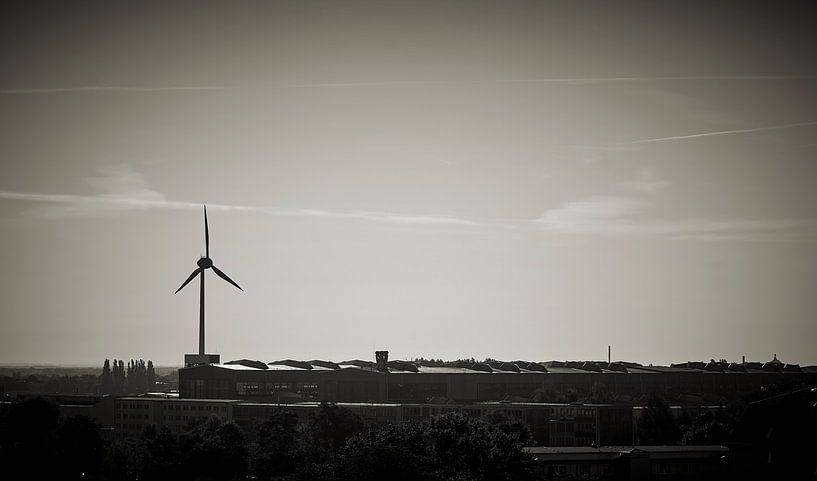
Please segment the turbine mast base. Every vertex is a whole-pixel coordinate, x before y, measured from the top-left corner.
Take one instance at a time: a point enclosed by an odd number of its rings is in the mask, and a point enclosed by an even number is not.
[[[186,367],[192,367],[201,365],[218,364],[220,363],[220,354],[185,354],[184,363]]]

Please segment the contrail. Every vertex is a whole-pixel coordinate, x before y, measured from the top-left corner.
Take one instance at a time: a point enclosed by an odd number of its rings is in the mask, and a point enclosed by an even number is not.
[[[213,91],[233,89],[235,87],[223,86],[179,86],[157,87],[121,86],[80,86],[76,87],[31,88],[11,89],[4,89],[0,90],[0,94],[5,95],[24,95],[47,94],[74,93],[133,92],[153,92],[176,91]]]
[[[557,84],[578,85],[604,83],[623,83],[677,81],[777,81],[800,80],[817,80],[817,76],[657,76],[655,77],[574,77],[552,78],[504,79],[458,80],[405,80],[354,82],[323,82],[311,83],[232,86],[160,86],[156,87],[144,86],[89,86],[34,88],[0,89],[1,95],[29,95],[71,93],[140,92],[207,91],[285,89],[318,88],[348,88],[438,85],[485,84]]]
[[[99,212],[98,207],[126,209],[168,209],[197,210],[201,208],[201,203],[167,200],[161,194],[137,196],[117,195],[77,195],[28,192],[19,192],[0,190],[0,199],[40,202],[56,204],[67,204],[80,208],[74,215]],[[437,215],[413,215],[371,211],[331,211],[311,209],[283,209],[274,207],[220,204],[207,203],[209,210],[256,212],[285,217],[328,218],[407,224],[475,226],[482,225],[475,220]]]
[[[632,145],[691,139],[727,135],[779,130],[800,127],[812,126],[817,125],[817,121],[809,121],[805,122],[760,127],[745,129],[740,129],[699,133],[683,135],[644,139],[628,142],[618,145]]]
[[[609,77],[545,78],[519,79],[509,79],[490,81],[486,82],[519,83],[574,83],[578,84],[587,83],[642,82],[679,81],[766,81],[789,80],[817,80],[817,76],[655,76],[653,77]]]

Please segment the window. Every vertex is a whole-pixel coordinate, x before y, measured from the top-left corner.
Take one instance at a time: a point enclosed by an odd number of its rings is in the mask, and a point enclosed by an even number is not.
[[[236,382],[236,391],[238,395],[256,395],[260,394],[259,383],[255,382]]]

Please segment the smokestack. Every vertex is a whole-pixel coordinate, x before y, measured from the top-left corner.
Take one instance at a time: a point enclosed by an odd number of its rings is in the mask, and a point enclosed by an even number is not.
[[[611,362],[611,347],[612,346],[608,345],[608,366]]]
[[[742,358],[742,365],[746,366],[745,365],[746,363],[745,359],[745,355],[743,355]]]

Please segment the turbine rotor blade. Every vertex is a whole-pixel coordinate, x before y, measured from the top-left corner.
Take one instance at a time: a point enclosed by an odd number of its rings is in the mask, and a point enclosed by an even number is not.
[[[177,293],[189,283],[198,275],[202,272],[202,268],[197,268],[184,282],[173,294]]]
[[[209,257],[209,232],[207,216],[206,205],[204,207],[205,233],[206,255],[206,257],[210,258]]]
[[[223,279],[233,285],[237,288],[243,292],[243,289],[223,272],[213,265],[212,267],[211,267],[216,274]]]

